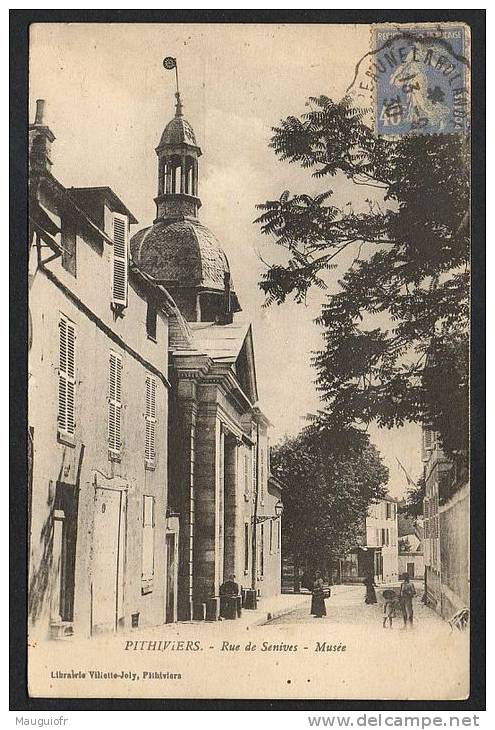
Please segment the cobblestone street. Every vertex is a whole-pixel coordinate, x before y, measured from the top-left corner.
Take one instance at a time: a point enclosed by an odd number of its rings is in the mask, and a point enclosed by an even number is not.
[[[268,625],[297,624],[311,623],[315,624],[362,625],[373,625],[381,629],[383,618],[383,600],[381,593],[384,588],[376,587],[378,604],[366,605],[364,601],[365,589],[361,584],[353,586],[334,586],[331,597],[325,601],[327,613],[325,617],[318,619],[310,615],[311,598],[308,594],[306,605],[298,607],[293,611],[270,621]],[[415,630],[428,629],[442,631],[450,631],[447,625],[432,609],[427,607],[421,602],[422,584],[416,584],[417,596],[414,600],[414,614]],[[402,616],[398,614],[393,621],[392,631],[403,630]]]

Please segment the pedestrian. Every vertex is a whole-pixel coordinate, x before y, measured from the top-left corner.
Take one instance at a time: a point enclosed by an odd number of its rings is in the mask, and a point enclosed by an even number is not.
[[[366,587],[365,604],[376,604],[377,602],[374,579],[372,575],[367,575],[364,581]]]
[[[326,609],[324,597],[324,584],[320,571],[316,571],[312,589],[312,596],[310,613],[315,617],[320,618],[326,614]]]
[[[403,574],[403,581],[400,588],[400,601],[402,610],[404,625],[405,629],[408,625],[412,627],[413,625],[413,597],[417,594],[414,586],[410,581],[408,574]]]

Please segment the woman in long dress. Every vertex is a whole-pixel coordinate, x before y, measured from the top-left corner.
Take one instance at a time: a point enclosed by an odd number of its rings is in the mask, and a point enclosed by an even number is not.
[[[368,575],[364,581],[366,587],[365,604],[376,604],[377,602],[374,579],[371,575]]]
[[[326,608],[324,598],[324,585],[320,571],[316,571],[312,591],[311,609],[310,613],[314,616],[319,618],[326,615]]]

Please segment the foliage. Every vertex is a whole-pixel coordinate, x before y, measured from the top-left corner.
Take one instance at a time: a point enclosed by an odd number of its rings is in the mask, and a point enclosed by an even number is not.
[[[418,481],[415,487],[409,488],[407,492],[404,511],[407,516],[415,518],[423,515],[423,500],[425,496],[425,482],[422,476]]]
[[[314,567],[323,567],[329,559],[344,554],[361,541],[366,513],[370,504],[383,498],[389,470],[382,464],[377,451],[364,435],[351,432],[336,434],[312,425],[293,438],[288,439],[272,450],[272,471],[284,484],[283,498],[284,504],[284,551],[294,555],[302,562]]]
[[[271,144],[279,158],[311,169],[314,177],[344,176],[354,184],[357,198],[343,206],[333,204],[332,189],[315,196],[283,192],[279,199],[259,205],[261,230],[287,250],[287,264],[269,266],[260,283],[268,304],[284,302],[289,295],[301,303],[311,287],[325,288],[327,274],[346,249],[354,254],[338,283],[341,288],[327,297],[318,320],[323,329],[324,348],[313,358],[325,410],[319,415],[335,430],[356,426],[364,428],[372,421],[389,428],[403,425],[406,421],[424,423],[440,433],[444,448],[450,454],[467,453],[469,289],[469,142],[458,135],[378,137],[363,122],[363,114],[346,98],[338,103],[324,97],[310,99],[313,110],[299,119],[291,116],[275,128]]]

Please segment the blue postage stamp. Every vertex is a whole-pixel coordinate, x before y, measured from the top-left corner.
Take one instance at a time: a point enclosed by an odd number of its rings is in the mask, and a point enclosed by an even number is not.
[[[374,102],[375,130],[379,135],[398,136],[409,134],[441,134],[452,133],[465,134],[469,128],[469,27],[459,24],[447,24],[443,26],[373,26],[371,62],[367,72],[374,82],[375,96]]]

